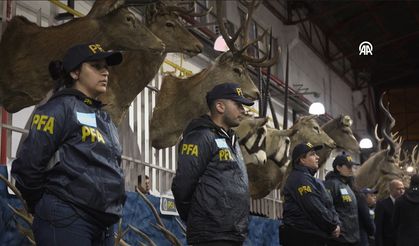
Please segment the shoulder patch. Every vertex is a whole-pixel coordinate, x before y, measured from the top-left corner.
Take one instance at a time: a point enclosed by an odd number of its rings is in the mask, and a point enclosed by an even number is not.
[[[303,186],[298,187],[298,189],[297,189],[300,195],[301,196],[302,196],[307,193],[312,193],[312,191],[311,186],[307,185],[303,185]]]
[[[186,155],[191,155],[197,157],[198,157],[199,152],[198,147],[198,145],[194,144],[189,144],[183,143],[181,149],[181,154]]]
[[[96,117],[95,113],[86,113],[76,112],[77,120],[78,120],[80,124],[92,127],[97,127],[96,121]]]
[[[50,134],[54,134],[54,117],[46,115],[35,114],[33,117],[32,122],[32,126],[36,126],[33,128],[40,131],[48,132]]]
[[[348,195],[349,194],[346,188],[341,188],[340,191],[342,195]]]

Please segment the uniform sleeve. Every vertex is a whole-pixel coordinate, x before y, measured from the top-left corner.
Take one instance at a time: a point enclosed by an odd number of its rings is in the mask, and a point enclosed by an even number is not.
[[[16,159],[12,162],[12,175],[16,181],[16,186],[19,190],[26,201],[32,213],[36,204],[42,196],[45,183],[45,175],[49,161],[57,150],[60,143],[63,137],[63,125],[65,121],[65,115],[64,108],[58,104],[55,105],[47,104],[34,112],[30,129],[28,135],[19,148]]]
[[[383,224],[384,210],[383,201],[381,201],[377,203],[375,211],[375,226],[376,224],[375,240],[376,246],[382,246],[383,244],[383,239],[382,241],[383,233]]]
[[[296,193],[299,199],[295,199],[300,203],[300,205],[322,230],[329,234],[333,232],[339,224],[338,216],[334,208],[327,208],[324,203],[321,197],[321,192],[327,192],[324,188],[322,184],[318,184],[322,187],[319,187],[310,180],[304,180],[304,182],[301,182],[297,189]]]
[[[172,183],[172,191],[175,199],[176,207],[182,220],[187,221],[190,205],[193,194],[201,176],[204,172],[208,163],[211,158],[211,146],[212,144],[210,138],[200,132],[196,132],[186,136],[179,145],[178,154],[178,165],[176,173]]]

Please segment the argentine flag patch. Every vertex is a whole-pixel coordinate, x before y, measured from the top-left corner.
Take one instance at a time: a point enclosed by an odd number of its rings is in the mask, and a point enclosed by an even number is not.
[[[215,140],[217,147],[222,149],[223,148],[229,148],[227,144],[225,139],[223,138],[217,138],[219,139],[215,139]]]
[[[78,120],[80,124],[92,127],[97,127],[96,121],[96,117],[95,113],[84,113],[76,112],[77,116],[77,120]]]

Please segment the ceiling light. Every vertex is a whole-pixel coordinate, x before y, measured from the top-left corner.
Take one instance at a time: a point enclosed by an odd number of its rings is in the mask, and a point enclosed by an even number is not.
[[[319,102],[316,102],[312,104],[311,105],[309,109],[309,113],[313,115],[320,115],[325,114],[325,109],[323,104]]]
[[[361,149],[369,149],[373,147],[373,145],[371,139],[368,138],[364,138],[360,141],[359,145]]]
[[[406,169],[406,170],[408,173],[412,173],[414,170],[415,169],[411,166],[408,166]]]

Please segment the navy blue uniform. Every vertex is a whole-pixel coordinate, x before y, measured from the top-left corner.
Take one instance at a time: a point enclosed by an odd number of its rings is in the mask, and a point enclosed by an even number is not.
[[[125,198],[125,193],[123,173],[120,164],[122,150],[118,140],[117,130],[107,113],[101,110],[101,103],[87,97],[79,91],[72,89],[64,89],[56,94],[45,104],[35,110],[29,134],[18,151],[17,157],[12,166],[12,174],[16,180],[16,184],[29,206],[31,211],[35,212],[35,206],[44,194],[52,195],[69,204],[84,217],[95,222],[103,227],[116,223],[122,215],[122,209]]]
[[[333,200],[334,206],[339,216],[339,220],[341,221],[341,233],[339,237],[330,241],[330,245],[334,243],[337,245],[350,244],[354,245],[360,241],[359,225],[358,212],[358,206],[357,199],[349,184],[351,182],[350,177],[342,177],[338,172],[330,171],[326,176],[325,185],[327,189],[331,193]]]
[[[320,241],[325,240],[329,237],[339,224],[338,216],[334,208],[332,199],[321,181],[313,177],[314,173],[310,172],[309,168],[296,164],[287,179],[284,189],[284,204],[283,219],[285,231],[280,232],[281,238],[285,245],[294,245],[297,240],[305,237],[309,239],[311,235],[316,240]],[[285,235],[290,229],[294,232],[300,232],[293,236]],[[313,245],[310,241],[306,241],[303,245]],[[295,236],[300,238],[295,238]]]
[[[178,168],[172,184],[172,189],[178,211],[182,219],[187,222],[187,239],[189,244],[195,244],[214,241],[233,241],[239,244],[244,241],[247,235],[249,216],[249,202],[250,196],[248,188],[248,180],[246,168],[242,157],[237,139],[232,130],[227,132],[213,123],[208,115],[204,115],[189,124],[183,135],[183,139],[179,145],[179,151]]]

